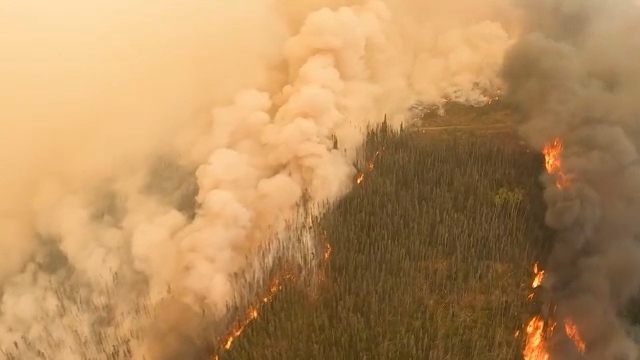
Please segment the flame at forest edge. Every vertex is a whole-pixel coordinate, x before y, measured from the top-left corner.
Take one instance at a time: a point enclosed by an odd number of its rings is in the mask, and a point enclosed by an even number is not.
[[[545,157],[545,166],[548,173],[556,178],[556,186],[559,188],[568,188],[571,184],[570,178],[564,173],[562,160],[561,158],[561,154],[563,150],[563,144],[560,138],[556,138],[545,146],[543,149],[543,153]]]
[[[556,322],[553,318],[545,319],[538,315],[530,320],[526,327],[526,336],[525,347],[523,353],[524,360],[549,360],[550,356],[547,341],[553,333],[556,327]],[[571,185],[570,179],[564,172],[561,155],[563,150],[563,144],[561,139],[557,138],[545,145],[542,152],[545,158],[545,167],[548,174],[555,177],[555,186],[563,190]],[[565,334],[572,340],[578,351],[584,354],[585,348],[584,342],[581,338],[577,327],[569,318],[563,321]],[[535,296],[535,289],[541,286],[545,277],[545,272],[539,268],[539,266],[536,262],[533,267],[534,277],[532,284],[533,291],[527,297],[532,300]]]
[[[229,331],[222,345],[220,350],[226,350],[230,349],[235,339],[239,337],[250,323],[258,317],[260,307],[270,302],[282,287],[285,282],[290,281],[294,279],[292,272],[286,271],[273,278],[264,296],[254,305],[250,306],[245,316],[238,321]],[[384,149],[376,151],[370,160],[366,161],[366,166],[365,170],[357,173],[355,180],[356,184],[360,185],[363,181],[367,172],[371,172],[374,168],[377,159]],[[329,243],[325,243],[325,247],[322,260],[321,267],[325,266],[331,256],[332,249]],[[220,360],[220,355],[216,354],[212,356],[212,360]]]

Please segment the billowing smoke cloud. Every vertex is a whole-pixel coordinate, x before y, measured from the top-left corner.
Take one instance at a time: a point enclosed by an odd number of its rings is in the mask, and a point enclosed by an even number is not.
[[[640,53],[640,37],[635,29],[640,22],[640,9],[634,1],[584,1],[562,0],[538,1],[520,0],[519,4],[525,16],[527,28],[525,36],[507,52],[503,71],[510,97],[523,111],[521,134],[538,148],[559,136],[564,145],[561,157],[562,167],[571,180],[571,186],[558,189],[552,179],[546,179],[545,199],[548,205],[547,223],[558,231],[547,267],[548,281],[546,285],[558,322],[567,319],[575,323],[586,346],[586,353],[581,356],[561,330],[556,330],[550,344],[552,359],[574,359],[625,360],[638,359],[640,355],[633,329],[624,318],[627,308],[640,289],[640,198],[639,125],[640,113],[640,72],[636,62]]]
[[[437,105],[446,99],[479,105],[501,86],[497,77],[504,50],[510,44],[505,5],[495,1],[380,1],[316,0],[175,1],[67,0],[53,2],[22,0],[0,6],[0,196],[0,330],[0,359],[201,359],[209,349],[202,348],[202,339],[211,340],[220,323],[201,320],[223,318],[235,301],[250,292],[251,284],[259,283],[278,254],[284,253],[304,267],[317,247],[312,236],[288,237],[286,223],[305,223],[298,210],[302,201],[319,210],[351,190],[357,147],[362,143],[366,128],[382,121],[385,112],[394,125],[402,121],[405,109],[415,100]],[[467,10],[462,17],[457,10],[462,6]]]

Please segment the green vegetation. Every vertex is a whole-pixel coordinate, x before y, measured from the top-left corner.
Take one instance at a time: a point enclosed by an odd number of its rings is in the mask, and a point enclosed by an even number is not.
[[[513,336],[534,310],[527,299],[531,277],[531,266],[548,234],[544,226],[544,205],[537,179],[542,170],[542,157],[523,148],[509,132],[477,133],[446,131],[428,134],[412,131],[393,133],[383,128],[369,136],[365,151],[370,159],[377,150],[384,149],[364,181],[320,221],[333,250],[321,286],[321,296],[313,297],[293,286],[286,287],[261,309],[259,315],[234,342],[230,350],[219,355],[221,360],[358,359],[510,360],[521,358],[522,340]]]

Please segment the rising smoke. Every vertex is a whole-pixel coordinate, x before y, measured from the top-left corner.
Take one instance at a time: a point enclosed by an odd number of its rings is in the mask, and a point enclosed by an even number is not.
[[[538,148],[558,137],[563,142],[562,163],[564,171],[571,180],[571,186],[559,190],[551,179],[546,178],[547,223],[558,232],[546,267],[547,277],[545,287],[558,320],[569,319],[575,323],[586,346],[586,354],[580,355],[562,331],[555,331],[549,345],[552,359],[634,360],[640,358],[636,330],[625,319],[625,313],[640,289],[640,164],[637,147],[640,143],[640,72],[636,62],[640,54],[640,37],[636,29],[640,22],[640,9],[634,1],[556,0],[517,0],[525,19],[525,35],[506,53],[503,73],[510,99],[522,110],[521,135]]]
[[[304,199],[316,213],[351,189],[358,146],[362,143],[366,128],[382,121],[385,113],[394,126],[403,121],[406,107],[416,101],[438,105],[446,99],[480,106],[501,86],[497,76],[504,51],[510,43],[507,7],[497,1],[394,1],[300,0],[188,1],[68,0],[59,1],[21,0],[0,5],[0,241],[0,359],[201,359],[209,350],[203,344],[213,339],[234,301],[252,294],[251,287],[263,280],[276,257],[284,254],[305,267],[318,247],[312,235],[292,236],[288,224],[308,225],[298,206]]]

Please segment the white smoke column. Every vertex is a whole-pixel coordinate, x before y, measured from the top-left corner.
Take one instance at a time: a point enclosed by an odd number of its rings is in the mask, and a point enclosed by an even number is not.
[[[14,48],[0,59],[0,78],[6,80],[0,91],[0,163],[3,169],[0,209],[0,249],[10,256],[0,264],[1,303],[0,320],[0,358],[95,359],[166,358],[197,359],[207,354],[201,343],[216,332],[209,321],[226,316],[227,305],[247,292],[244,286],[266,275],[263,271],[278,253],[259,260],[260,249],[271,246],[303,263],[315,246],[308,233],[302,241],[286,235],[287,221],[307,225],[296,208],[304,199],[317,213],[349,191],[352,183],[356,150],[363,141],[367,127],[379,123],[388,112],[393,125],[399,125],[410,102],[441,103],[446,98],[478,106],[501,85],[496,79],[500,56],[510,41],[503,28],[479,15],[428,25],[422,18],[423,5],[416,1],[312,1],[296,7],[285,1],[249,0],[240,2],[159,1],[133,4],[125,0],[83,2],[68,0],[53,5],[37,0],[27,0],[0,8],[0,48]],[[429,8],[428,20],[454,14],[450,6]],[[413,32],[420,25],[425,32]]]

